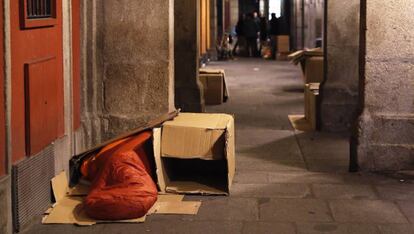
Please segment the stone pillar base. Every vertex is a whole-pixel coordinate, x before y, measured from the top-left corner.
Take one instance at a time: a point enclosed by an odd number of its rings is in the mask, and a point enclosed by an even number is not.
[[[414,170],[414,115],[372,115],[364,114],[360,122],[360,126],[369,126],[369,128],[362,129],[359,133],[359,144],[357,148],[358,162],[360,170],[367,171],[387,171],[410,170]]]
[[[176,107],[176,108],[180,108],[182,112],[189,112],[200,113],[205,112],[205,107],[204,100],[199,98],[201,94],[202,96],[201,88],[185,87],[176,87],[175,91]]]

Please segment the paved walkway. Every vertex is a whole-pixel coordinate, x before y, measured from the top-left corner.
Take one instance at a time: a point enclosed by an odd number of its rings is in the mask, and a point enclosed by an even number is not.
[[[301,74],[297,68],[286,62],[273,62],[254,59],[242,59],[237,61],[212,63],[208,66],[226,69],[231,98],[225,105],[207,108],[209,112],[222,112],[234,114],[236,119],[237,165],[237,173],[230,197],[187,197],[188,200],[202,200],[203,204],[197,216],[150,216],[145,224],[109,224],[83,228],[71,226],[44,226],[35,223],[26,233],[178,233],[344,233],[414,233],[414,186],[407,176],[398,174],[387,175],[361,174],[347,174],[348,162],[348,145],[346,136],[330,134],[296,132],[290,125],[287,114],[303,114],[303,98]]]

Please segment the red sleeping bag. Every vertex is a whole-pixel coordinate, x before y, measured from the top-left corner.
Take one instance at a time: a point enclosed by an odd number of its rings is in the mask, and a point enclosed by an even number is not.
[[[143,132],[141,134],[118,141],[103,148],[98,154],[84,162],[81,169],[84,178],[92,182],[90,191],[84,202],[86,214],[92,218],[100,220],[121,220],[139,218],[144,216],[157,200],[157,189],[156,185],[151,177],[151,168],[143,145],[151,138],[151,132]]]

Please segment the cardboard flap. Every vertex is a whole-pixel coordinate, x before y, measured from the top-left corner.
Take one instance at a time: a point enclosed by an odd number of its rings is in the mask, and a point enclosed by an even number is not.
[[[68,181],[65,170],[51,180],[53,193],[54,197],[56,202],[58,202],[66,197],[68,190],[67,191],[68,185]]]
[[[162,193],[163,193],[167,192],[165,191],[166,183],[168,183],[168,177],[165,175],[166,171],[162,162],[161,155],[161,128],[154,128],[153,131],[153,146],[154,156],[156,167],[156,171],[158,187]]]
[[[131,131],[121,135],[117,137],[107,141],[84,152],[73,157],[70,161],[70,187],[73,187],[78,184],[82,176],[80,172],[80,168],[82,164],[82,162],[93,155],[101,149],[106,146],[110,144],[115,142],[140,133],[148,130],[152,130],[153,128],[161,126],[164,122],[172,119],[177,116],[180,110],[176,110],[174,111],[163,115],[146,123]]]
[[[200,68],[199,71],[200,74],[223,74],[223,75],[225,74],[225,70],[223,69],[218,69],[204,68]]]
[[[163,124],[164,127],[168,127],[172,126],[181,127],[195,128],[216,130],[217,129],[225,129],[229,120],[231,119],[231,116],[224,114],[213,114],[185,113],[181,113],[172,121],[168,121]]]
[[[224,89],[223,96],[223,101],[226,102],[228,101],[230,94],[229,95],[229,90],[227,86],[226,77],[223,77],[223,85]]]
[[[223,158],[223,152],[224,142],[222,138],[225,130],[212,130],[171,126],[172,127],[167,127],[162,130],[161,149],[161,157],[167,157],[189,159],[194,159],[215,160]]]
[[[233,120],[232,116],[224,114],[205,114],[183,113],[172,121],[170,121],[165,123],[162,130],[161,149],[161,157],[167,157],[189,159],[219,160],[224,157],[223,146],[224,148],[224,141],[223,136],[229,122]]]
[[[234,123],[234,119],[233,119],[228,123],[227,127],[226,136],[226,150],[225,154],[226,154],[228,170],[228,190],[230,193],[230,191],[235,174],[236,163],[235,154],[235,134]]]
[[[311,49],[305,50],[300,50],[290,54],[288,57],[289,61],[290,60],[296,65],[301,62],[301,63],[309,57],[320,57],[324,55],[323,52],[324,51],[320,48],[315,48]]]

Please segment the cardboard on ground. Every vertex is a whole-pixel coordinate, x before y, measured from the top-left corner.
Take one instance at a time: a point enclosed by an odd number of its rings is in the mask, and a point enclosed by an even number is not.
[[[84,211],[82,203],[88,190],[84,185],[80,185],[80,187],[69,190],[68,187],[68,180],[65,172],[63,172],[52,179],[52,187],[56,202],[53,207],[47,210],[42,221],[43,224],[74,224],[82,226],[89,226],[101,223],[107,223],[108,221],[96,220],[89,218]],[[147,215],[156,214],[184,214],[193,215],[197,214],[202,202],[182,201],[185,196],[179,195],[159,195],[158,200],[148,213]],[[145,222],[146,216],[137,219],[113,221],[109,221],[111,223],[140,223]]]
[[[289,120],[292,126],[295,130],[306,132],[314,130],[312,128],[312,126],[306,118],[305,119],[305,115],[288,115]]]

